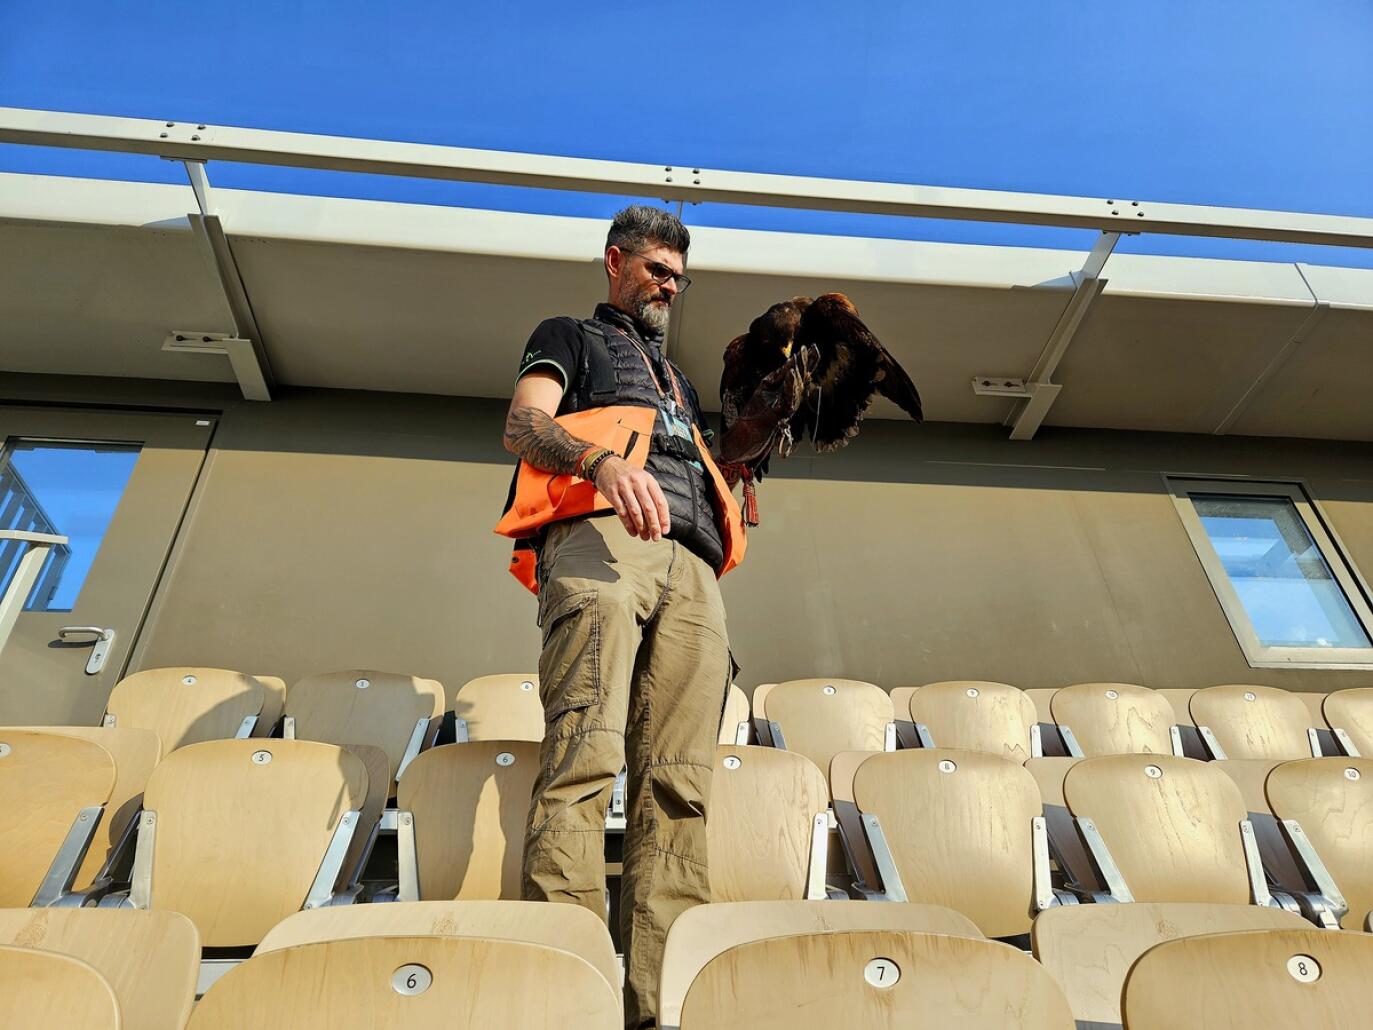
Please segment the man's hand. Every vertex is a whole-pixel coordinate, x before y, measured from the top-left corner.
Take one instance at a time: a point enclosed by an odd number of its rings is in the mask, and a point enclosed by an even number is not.
[[[646,471],[631,465],[621,457],[613,455],[604,459],[595,471],[595,487],[608,501],[628,532],[646,541],[660,540],[670,527],[668,505],[659,485],[654,477]]]

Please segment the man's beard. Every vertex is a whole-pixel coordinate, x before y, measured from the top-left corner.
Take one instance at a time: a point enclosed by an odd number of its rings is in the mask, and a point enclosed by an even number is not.
[[[662,295],[656,289],[646,291],[637,297],[631,307],[634,317],[647,328],[659,333],[665,333],[669,325],[671,311],[670,302],[654,303]]]

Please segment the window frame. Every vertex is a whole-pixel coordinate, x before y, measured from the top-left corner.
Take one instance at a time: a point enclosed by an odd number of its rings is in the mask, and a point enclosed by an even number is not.
[[[1192,501],[1193,494],[1271,497],[1289,500],[1367,636],[1373,641],[1373,611],[1368,586],[1302,480],[1253,480],[1241,478],[1206,478],[1165,474],[1164,480],[1193,548],[1250,667],[1265,668],[1346,670],[1373,670],[1373,646],[1362,648],[1287,647],[1263,645]]]

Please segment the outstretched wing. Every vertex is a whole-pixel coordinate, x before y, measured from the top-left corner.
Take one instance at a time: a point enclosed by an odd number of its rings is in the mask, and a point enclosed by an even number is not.
[[[841,448],[856,434],[874,395],[879,391],[918,421],[924,421],[919,393],[910,378],[859,317],[856,309],[845,295],[835,293],[818,296],[803,312],[796,341],[798,347],[815,346],[818,359],[807,404],[793,424],[795,433],[811,438],[818,451]]]

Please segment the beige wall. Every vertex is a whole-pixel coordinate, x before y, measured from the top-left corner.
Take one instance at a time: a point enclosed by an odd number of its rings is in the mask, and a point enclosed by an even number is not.
[[[1373,459],[1365,447],[1317,442],[1046,429],[1033,443],[1010,443],[1001,427],[872,423],[845,453],[785,460],[759,490],[764,524],[752,533],[747,563],[723,582],[742,685],[805,675],[846,675],[893,687],[949,678],[995,678],[1028,687],[1119,679],[1162,687],[1250,681],[1312,690],[1373,683],[1373,673],[1250,670],[1209,586],[1162,482],[1161,471],[1304,478],[1358,565],[1373,574]],[[294,678],[325,669],[367,665],[438,677],[452,688],[472,675],[534,668],[538,657],[532,598],[505,572],[509,547],[490,532],[506,495],[511,464],[499,444],[502,403],[422,396],[304,391],[261,405],[214,396],[225,415],[130,669],[169,664],[219,665]],[[123,383],[58,387],[52,381],[43,395],[167,404],[184,389]]]

